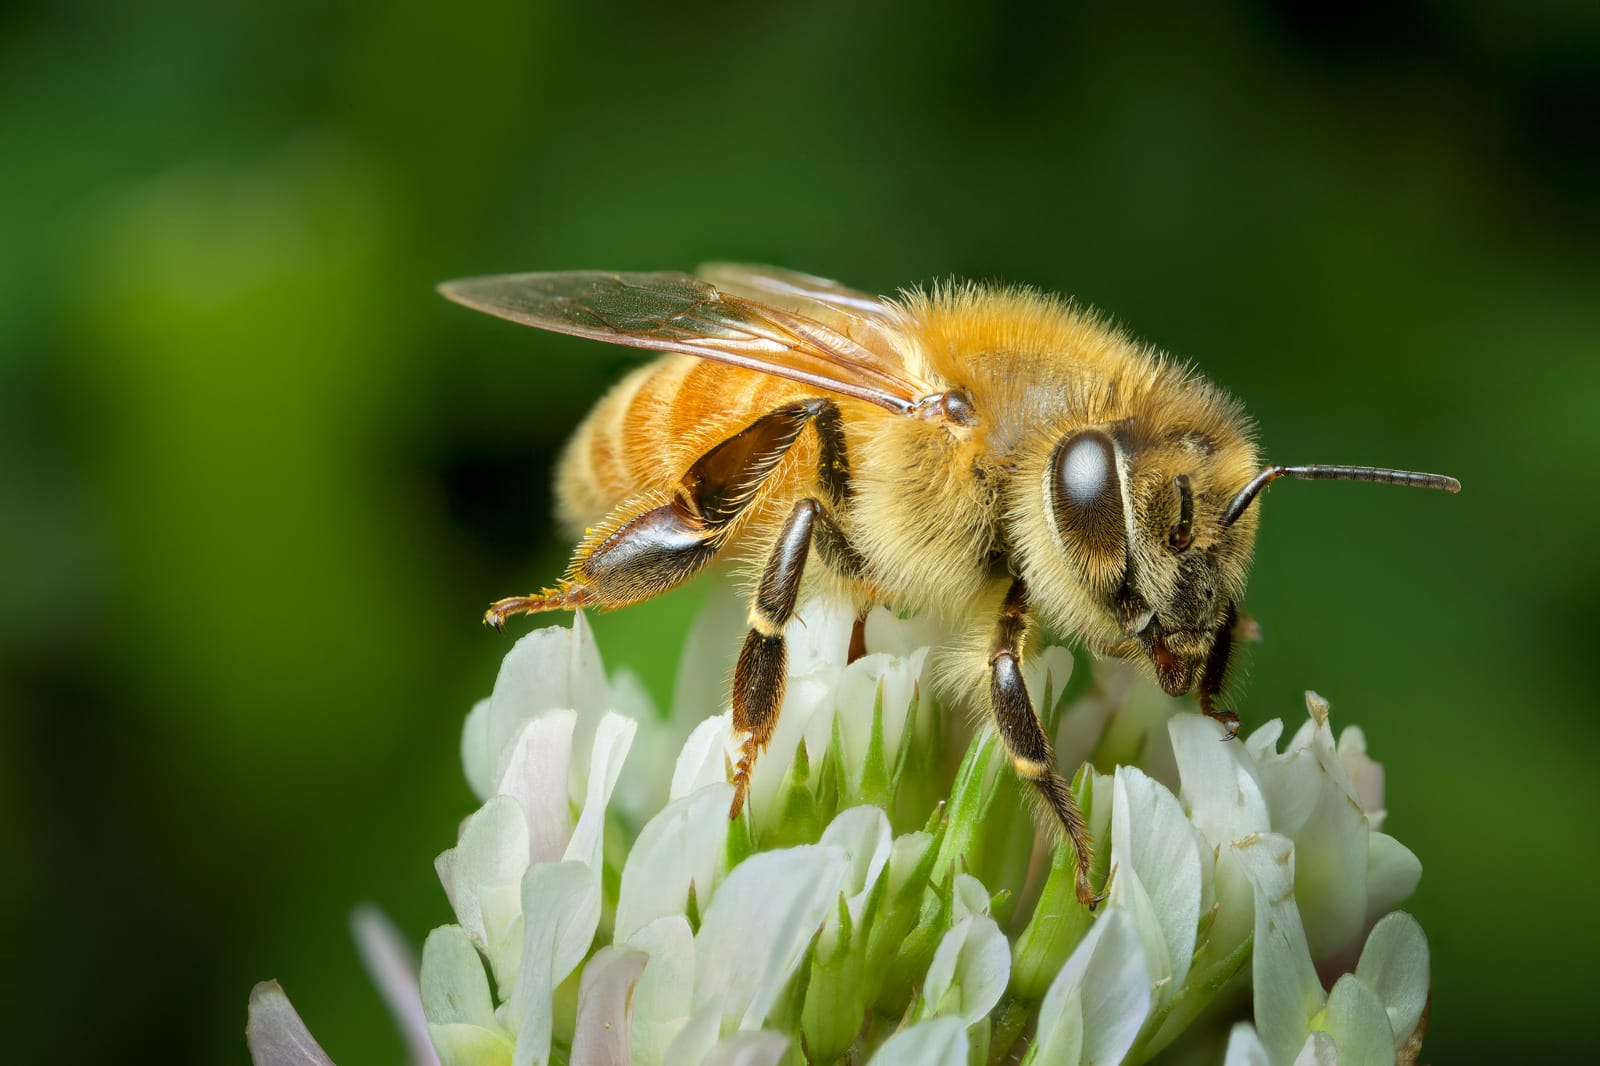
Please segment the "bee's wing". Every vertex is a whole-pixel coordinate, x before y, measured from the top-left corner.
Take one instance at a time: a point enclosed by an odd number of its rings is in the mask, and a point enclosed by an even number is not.
[[[573,272],[490,276],[452,281],[439,286],[442,294],[455,302],[502,318],[543,329],[648,349],[689,354],[744,367],[868,401],[898,413],[908,413],[934,389],[906,372],[897,355],[874,351],[831,325],[793,309],[722,292],[708,282],[680,273],[627,273]]]
[[[763,265],[714,262],[701,265],[695,274],[724,291],[764,301],[796,312],[807,313],[818,305],[856,317],[866,318],[883,325],[893,325],[893,310],[881,297],[847,287],[838,282],[812,275]]]

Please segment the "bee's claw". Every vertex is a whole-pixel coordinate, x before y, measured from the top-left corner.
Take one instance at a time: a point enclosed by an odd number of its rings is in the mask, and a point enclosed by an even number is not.
[[[511,597],[499,600],[490,605],[484,616],[484,623],[503,633],[506,618],[519,613],[535,613],[549,610],[574,609],[594,602],[594,595],[590,589],[584,586],[564,583],[562,588],[554,589],[545,589],[533,596]]]

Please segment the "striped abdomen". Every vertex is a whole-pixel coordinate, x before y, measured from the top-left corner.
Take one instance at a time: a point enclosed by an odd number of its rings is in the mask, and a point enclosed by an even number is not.
[[[556,469],[558,515],[569,531],[580,532],[631,499],[646,494],[668,496],[688,468],[708,450],[782,404],[816,393],[815,389],[761,373],[689,356],[669,355],[632,372],[603,397],[573,435]],[[815,469],[815,441],[810,433],[803,435],[763,488],[764,499],[786,498],[798,491]]]

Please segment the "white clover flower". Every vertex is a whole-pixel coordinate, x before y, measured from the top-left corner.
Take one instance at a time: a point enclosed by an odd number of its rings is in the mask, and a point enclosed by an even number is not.
[[[1280,752],[1283,724],[1271,721],[1241,742],[1221,743],[1219,726],[1158,695],[1120,664],[1079,665],[1060,647],[1030,657],[1027,681],[1064,757],[1092,759],[1072,784],[1098,843],[1094,875],[1106,898],[1096,914],[1076,902],[1071,854],[1043,837],[994,732],[940,710],[927,687],[928,658],[945,634],[879,609],[867,619],[867,656],[846,662],[852,615],[822,600],[805,604],[790,631],[789,683],[777,732],[757,768],[744,814],[730,824],[728,769],[738,750],[720,686],[744,617],[730,596],[707,609],[691,634],[672,714],[658,717],[631,674],[607,675],[584,619],[524,636],[507,656],[492,694],[469,714],[461,746],[468,779],[482,802],[435,865],[457,920],[428,935],[418,981],[394,935],[369,913],[358,926],[365,953],[419,1064],[769,1064],[784,1062],[963,1063],[1008,1057],[1035,1064],[1139,1063],[1206,1030],[1196,1019],[1244,1017],[1213,1055],[1229,1064],[1412,1062],[1421,1039],[1428,992],[1427,942],[1414,919],[1392,911],[1421,877],[1416,856],[1382,831],[1383,773],[1355,728],[1334,739],[1325,702],[1308,693],[1309,717]],[[252,994],[249,1044],[257,1064],[328,1063],[276,984]]]

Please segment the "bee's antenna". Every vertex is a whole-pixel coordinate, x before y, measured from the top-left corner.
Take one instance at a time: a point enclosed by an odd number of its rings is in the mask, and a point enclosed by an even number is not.
[[[1219,524],[1224,528],[1231,526],[1240,516],[1266,485],[1283,476],[1305,480],[1335,480],[1371,482],[1402,485],[1458,493],[1461,487],[1457,479],[1444,475],[1382,468],[1336,465],[1307,465],[1295,466],[1273,465],[1265,468],[1237,493],[1221,517]]]

